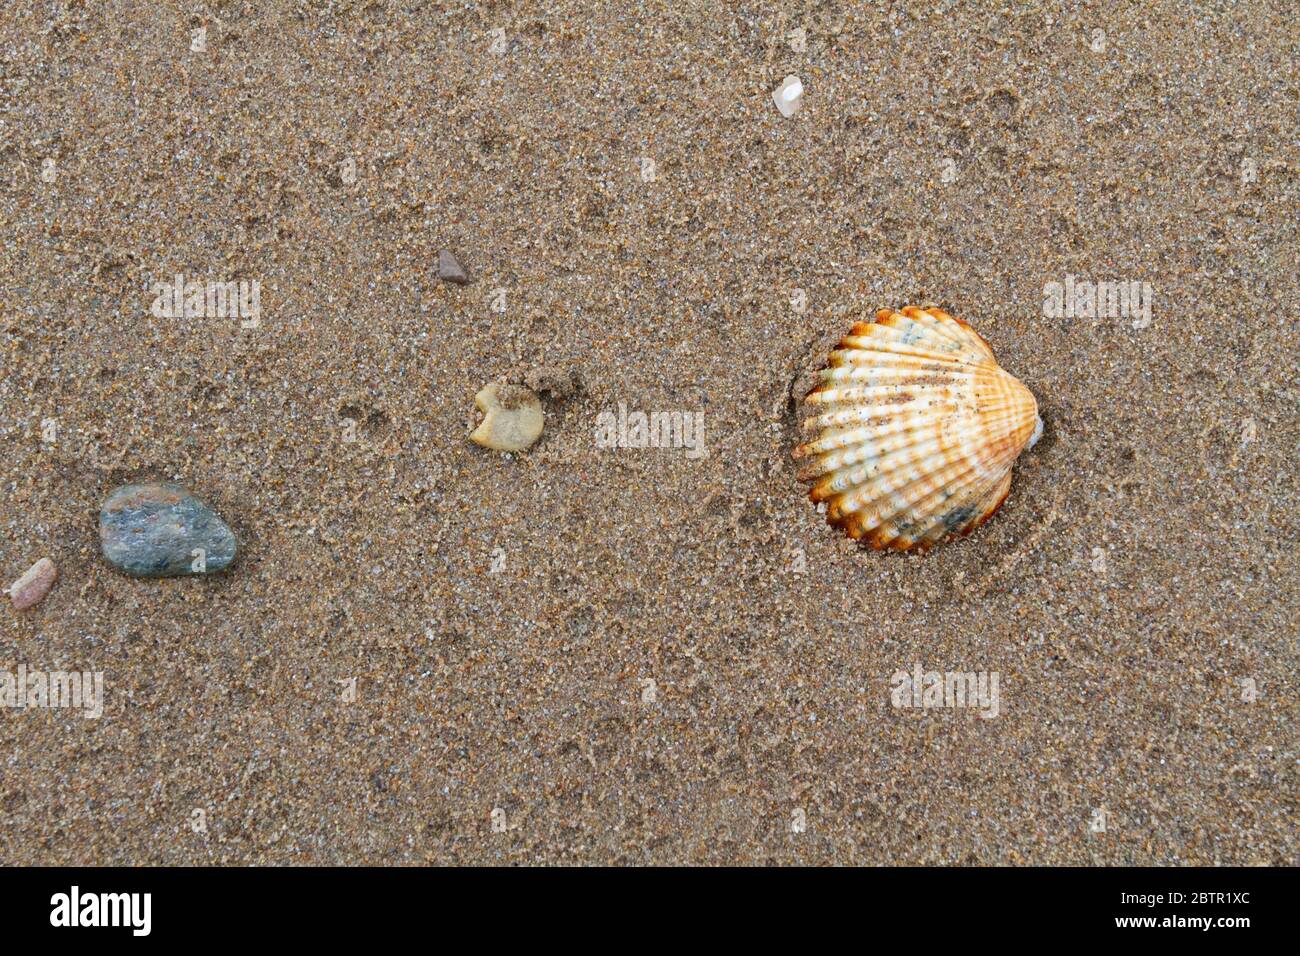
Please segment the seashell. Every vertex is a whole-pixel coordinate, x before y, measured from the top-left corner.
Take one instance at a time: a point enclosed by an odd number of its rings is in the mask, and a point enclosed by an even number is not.
[[[940,310],[909,307],[899,312],[882,308],[873,322],[857,322],[840,344],[804,401],[810,411],[801,428],[815,437],[795,449],[792,457],[802,462],[798,477],[811,485],[810,499],[826,504],[827,520],[855,539],[865,539],[873,548],[924,551],[946,537],[967,534],[987,520],[1008,496],[1013,461],[1042,434],[1035,397],[1022,383],[999,367],[988,344],[968,324]]]
[[[772,91],[772,98],[782,115],[788,118],[793,116],[801,109],[804,87],[800,78],[792,74],[785,77],[781,84]]]
[[[544,414],[538,397],[529,389],[519,385],[494,383],[485,386],[475,395],[475,403],[484,414],[483,420],[470,435],[471,440],[482,446],[495,450],[514,452],[526,450],[538,439],[544,429]]]

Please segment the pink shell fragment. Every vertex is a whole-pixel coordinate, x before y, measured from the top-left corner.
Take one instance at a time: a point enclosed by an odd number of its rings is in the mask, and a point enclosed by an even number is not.
[[[9,588],[9,595],[15,610],[22,611],[39,604],[47,595],[51,589],[57,576],[57,570],[50,558],[43,558],[38,561]]]

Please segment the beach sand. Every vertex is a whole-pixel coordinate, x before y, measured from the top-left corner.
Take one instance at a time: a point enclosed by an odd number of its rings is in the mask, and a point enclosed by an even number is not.
[[[1291,4],[1033,4],[996,11],[942,3],[884,12],[849,3],[550,5],[363,2],[13,3],[0,14],[0,297],[0,569],[6,585],[47,554],[61,574],[46,602],[22,614],[0,609],[0,669],[103,671],[105,712],[0,708],[0,864],[842,863],[849,864],[1296,864],[1297,507],[1297,29]],[[852,322],[882,307],[929,303],[970,321],[1038,398],[1047,433],[1019,462],[1006,506],[975,535],[920,556],[864,551],[826,525],[793,473],[797,392]],[[233,568],[208,578],[134,580],[109,567],[98,550],[98,505],[121,482],[179,480],[233,526],[242,550]],[[530,452],[508,457],[470,443],[477,389],[543,368],[577,374],[581,390],[545,401],[546,431]],[[154,284],[175,277],[260,283],[260,320],[153,315]],[[702,414],[705,456],[679,448],[601,448],[598,415],[623,409]],[[915,669],[998,674],[1000,709],[894,707],[890,677]],[[1045,288],[1065,281],[1149,283],[1152,319],[1045,315]],[[782,118],[769,93],[792,72],[806,85],[802,111]],[[452,250],[474,281],[462,287],[437,280],[438,250]]]

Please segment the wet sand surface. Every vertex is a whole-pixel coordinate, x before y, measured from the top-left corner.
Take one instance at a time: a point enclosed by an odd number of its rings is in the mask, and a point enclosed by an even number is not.
[[[1297,530],[1297,29],[1290,3],[1034,5],[1000,12],[942,3],[883,12],[848,3],[572,5],[389,3],[48,4],[19,0],[0,13],[0,364],[0,569],[6,585],[47,554],[61,577],[39,608],[0,612],[0,669],[103,671],[105,712],[0,708],[0,863],[137,864],[701,863],[1296,864]],[[969,321],[1038,398],[1047,432],[1019,462],[1006,506],[974,535],[919,557],[864,551],[827,526],[794,476],[795,389],[856,318],[928,302]],[[184,483],[231,523],[242,549],[233,568],[208,578],[132,580],[99,554],[96,512],[114,486],[149,478]],[[531,451],[509,457],[469,443],[477,389],[545,367],[578,374],[581,390],[545,400],[546,430]],[[156,317],[153,286],[176,276],[260,283],[260,320]],[[601,448],[596,419],[624,409],[702,414],[705,456],[681,448]],[[999,709],[894,707],[891,675],[915,669],[998,674]],[[1068,280],[1149,283],[1152,319],[1045,315],[1045,288]],[[769,94],[791,72],[806,84],[803,110],[784,119]],[[461,287],[436,278],[439,249],[452,249],[474,281]]]

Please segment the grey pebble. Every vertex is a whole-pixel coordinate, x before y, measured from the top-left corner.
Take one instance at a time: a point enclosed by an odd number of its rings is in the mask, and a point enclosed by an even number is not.
[[[234,560],[237,548],[233,532],[209,507],[181,486],[169,483],[126,484],[114,490],[103,503],[100,513],[100,530],[102,550],[107,560],[120,570],[137,577],[157,577],[212,573],[224,569]],[[194,554],[202,548],[202,556]]]

